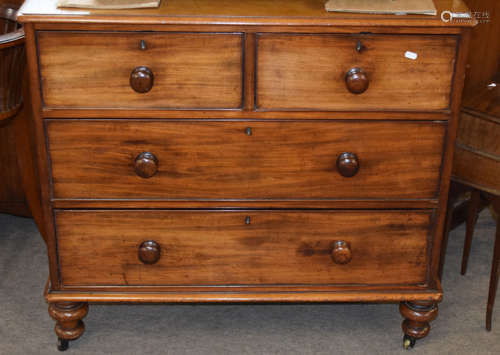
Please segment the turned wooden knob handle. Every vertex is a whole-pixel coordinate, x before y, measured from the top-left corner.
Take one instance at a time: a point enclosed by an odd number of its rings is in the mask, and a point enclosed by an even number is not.
[[[147,152],[143,152],[136,157],[134,167],[137,175],[143,178],[149,178],[156,174],[158,167],[158,160],[154,154]]]
[[[160,259],[161,253],[161,249],[159,244],[152,240],[148,240],[150,241],[145,241],[139,246],[138,255],[139,260],[143,263],[148,265],[155,264]]]
[[[345,264],[349,263],[352,259],[352,254],[349,243],[344,241],[336,241],[333,243],[333,247],[331,253],[332,260],[337,264]]]
[[[357,174],[360,166],[358,156],[354,153],[348,152],[344,152],[338,156],[336,164],[338,170],[341,175],[345,177],[352,177]]]
[[[368,77],[364,71],[360,68],[351,68],[346,74],[345,78],[346,86],[349,91],[354,94],[362,94],[368,89],[369,85],[369,81]]]
[[[152,89],[154,81],[154,77],[153,73],[149,68],[144,66],[140,66],[135,68],[130,75],[130,85],[135,92],[142,93],[147,93]]]

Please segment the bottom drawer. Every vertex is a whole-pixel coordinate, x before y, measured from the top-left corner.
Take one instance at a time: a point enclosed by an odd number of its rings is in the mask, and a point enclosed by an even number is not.
[[[394,284],[425,284],[428,259],[428,239],[432,219],[430,211],[336,211],[318,212],[292,211],[169,211],[165,210],[147,211],[60,211],[56,212],[57,237],[60,273],[63,286],[122,285],[300,285],[357,284],[369,285]],[[153,241],[144,246],[145,241]]]

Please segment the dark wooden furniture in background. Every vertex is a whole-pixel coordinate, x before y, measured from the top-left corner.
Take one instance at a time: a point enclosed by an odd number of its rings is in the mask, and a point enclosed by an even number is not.
[[[466,273],[474,229],[478,214],[485,202],[491,204],[493,210],[498,214],[500,210],[500,42],[499,38],[500,30],[500,3],[495,0],[472,0],[468,2],[472,10],[478,13],[479,24],[472,32],[471,48],[468,60],[462,112],[460,116],[456,148],[453,165],[452,178],[456,187],[456,192],[450,194],[449,204],[451,208],[459,196],[466,190],[470,195],[466,218],[466,235],[463,254],[461,273]],[[500,222],[498,222],[492,267],[486,319],[486,329],[491,331],[492,314],[499,276],[500,258]],[[449,209],[443,245],[446,246],[449,232],[452,227],[453,209]],[[444,247],[440,268],[442,272],[446,247]]]
[[[0,2],[0,213],[9,213],[24,216],[31,216],[22,184],[21,173],[18,161],[20,157],[18,153],[18,143],[16,139],[16,125],[19,126],[27,113],[23,104],[23,96],[24,72],[26,64],[24,42],[24,32],[22,28],[16,21],[16,16],[18,5],[9,1],[9,3]]]
[[[54,0],[40,4],[33,0],[26,3],[21,19],[25,24],[43,202],[43,215],[49,254],[50,276],[46,294],[61,350],[83,333],[89,302],[400,302],[406,348],[428,334],[442,294],[438,273],[441,240],[465,66],[470,22],[443,22],[439,16],[399,16],[326,13],[323,0],[228,1],[167,0],[157,9],[113,11],[85,10],[85,16],[71,10],[56,10]],[[436,0],[439,11],[468,12],[461,0]]]
[[[476,96],[479,88],[484,88],[494,77],[498,73],[500,60],[500,42],[499,38],[500,28],[500,3],[496,0],[465,0],[470,9],[478,15],[479,22],[472,32],[469,55],[467,60],[465,85],[463,95],[465,108],[469,105],[466,101],[470,98]]]
[[[0,213],[7,213],[34,218],[44,239],[46,235],[44,225],[42,221],[41,196],[39,178],[35,163],[35,148],[34,127],[32,117],[31,95],[28,80],[28,73],[25,69],[26,63],[24,44],[24,32],[15,21],[16,12],[11,9],[16,9],[24,2],[21,0],[0,1],[0,17],[8,20],[1,20],[0,30],[10,33],[2,35],[0,42],[1,83],[0,95]]]

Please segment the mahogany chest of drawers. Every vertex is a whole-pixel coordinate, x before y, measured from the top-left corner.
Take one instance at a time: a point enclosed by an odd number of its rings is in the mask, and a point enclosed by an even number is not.
[[[169,0],[158,9],[113,11],[59,10],[52,0],[43,2],[27,1],[20,19],[25,23],[44,216],[42,232],[49,249],[50,277],[46,294],[61,350],[82,334],[89,302],[400,302],[406,347],[428,334],[442,294],[437,272],[459,104],[463,82],[469,22],[442,21],[439,16],[392,16],[325,13],[322,0],[228,2],[224,1]],[[436,0],[439,11],[467,12],[461,1]]]

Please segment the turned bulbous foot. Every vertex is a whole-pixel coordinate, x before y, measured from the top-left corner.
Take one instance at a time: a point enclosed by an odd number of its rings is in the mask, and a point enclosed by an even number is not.
[[[88,313],[88,303],[60,302],[62,303],[54,303],[49,305],[49,315],[56,321],[55,330],[58,340],[57,346],[58,350],[63,351],[68,349],[70,340],[74,340],[80,337],[84,332],[85,326],[82,320]]]
[[[404,302],[400,303],[400,313],[405,318],[402,324],[402,329],[405,334],[403,340],[403,348],[408,349],[413,348],[417,340],[427,336],[431,328],[429,323],[437,317],[438,311],[438,307],[434,302],[422,301],[416,301],[414,302]]]

